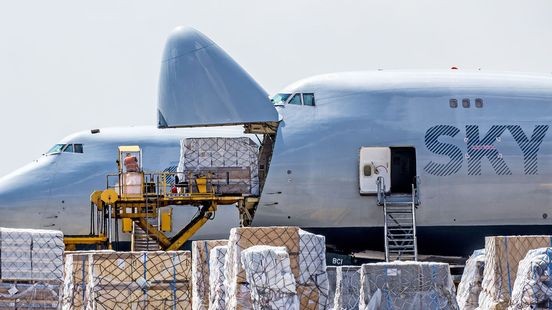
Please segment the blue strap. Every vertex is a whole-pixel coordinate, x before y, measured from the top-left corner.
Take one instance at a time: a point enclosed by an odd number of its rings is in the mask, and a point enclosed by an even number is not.
[[[84,306],[85,296],[85,269],[86,265],[85,264],[87,256],[88,255],[83,255],[82,260],[82,278],[81,282],[82,294],[82,299],[83,305],[81,306]]]
[[[385,272],[385,287],[382,287],[382,290],[385,295],[385,297],[387,304],[387,309],[393,309],[393,305],[391,297],[389,292],[387,288],[388,288],[388,268],[387,266],[384,268]]]
[[[548,260],[547,263],[548,278],[549,277],[552,275],[552,248],[547,248],[546,252]],[[551,301],[549,296],[548,298],[548,303],[547,301],[548,306],[548,310],[552,308],[552,299]],[[551,238],[551,243],[552,241],[552,236]]]
[[[173,265],[173,277],[171,285],[172,290],[173,294],[173,309],[178,309],[176,308],[177,304],[176,287],[176,266],[175,262],[176,258],[176,254],[177,253],[173,252],[172,267]]]
[[[432,308],[437,310],[440,309],[439,306],[439,299],[435,290],[436,289],[432,289],[431,297],[434,302]],[[436,282],[436,267],[435,265],[431,265],[431,271],[432,285],[435,286]]]
[[[510,295],[510,297],[512,293],[511,278],[509,261],[508,240],[508,236],[505,236],[504,239],[505,248],[506,256],[507,272],[508,282],[508,286]]]
[[[210,252],[208,246],[208,242],[206,241],[202,241],[204,242],[204,246],[206,254],[206,258],[207,260],[206,264],[208,272],[210,273]]]
[[[144,305],[147,309],[148,304],[147,303],[148,299],[147,292],[147,253],[145,250],[143,253],[143,265],[144,267],[143,276],[145,283],[144,287],[142,289],[144,293]]]

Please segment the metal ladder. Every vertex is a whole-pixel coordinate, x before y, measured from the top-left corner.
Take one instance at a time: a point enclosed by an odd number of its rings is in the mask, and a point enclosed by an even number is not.
[[[377,182],[377,199],[378,205],[383,206],[384,218],[385,257],[387,262],[398,260],[412,260],[416,261],[418,256],[417,249],[416,224],[416,209],[419,204],[419,179],[417,176],[412,186],[412,190],[411,194],[387,194],[384,177],[378,177]]]

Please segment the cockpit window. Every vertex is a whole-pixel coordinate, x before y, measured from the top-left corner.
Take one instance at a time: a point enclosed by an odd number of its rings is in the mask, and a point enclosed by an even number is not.
[[[63,152],[65,152],[72,153],[73,151],[73,144],[67,144],[63,150]]]
[[[63,148],[66,145],[64,144],[57,144],[53,146],[46,154],[49,154],[60,153]]]
[[[295,94],[289,102],[289,104],[300,105],[302,105],[301,100],[301,94],[299,93],[297,94]]]
[[[306,106],[315,106],[315,102],[314,95],[313,93],[304,93],[303,96],[303,104]]]
[[[286,101],[291,95],[292,94],[284,93],[278,93],[280,94],[276,94],[272,99],[273,104],[278,105],[283,105]]]
[[[81,144],[55,144],[46,154],[46,155],[51,154],[55,154],[63,152],[66,153],[83,153],[83,145]]]
[[[83,145],[81,144],[74,144],[74,152],[77,153],[83,153]]]

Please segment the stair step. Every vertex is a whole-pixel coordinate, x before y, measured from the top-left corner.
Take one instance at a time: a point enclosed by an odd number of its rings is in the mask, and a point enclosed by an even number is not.
[[[414,247],[413,245],[409,246],[394,246],[390,245],[389,248],[389,252],[393,252],[397,253],[398,252],[414,252]]]

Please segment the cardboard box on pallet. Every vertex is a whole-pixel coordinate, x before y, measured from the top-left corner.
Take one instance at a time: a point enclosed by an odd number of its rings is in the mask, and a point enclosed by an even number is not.
[[[227,306],[231,308],[247,308],[251,303],[245,271],[239,262],[241,258],[241,252],[249,247],[257,245],[282,246],[286,248],[289,256],[291,271],[297,283],[299,298],[301,302],[301,309],[323,309],[327,308],[328,285],[325,262],[325,242],[324,237],[311,234],[296,227],[246,227],[242,228],[232,228],[228,245],[228,252],[225,263],[226,278],[228,291]]]
[[[66,281],[62,303],[63,309],[139,309],[144,308],[167,309],[191,309],[191,254],[187,251],[161,252],[103,252],[99,251],[85,254],[71,254],[66,256]],[[82,287],[83,281],[86,286]]]
[[[527,254],[530,250],[545,247],[551,246],[552,242],[551,236],[545,235],[534,235],[532,236],[491,236],[485,238],[485,266],[482,284],[482,289],[479,298],[479,307],[483,309],[505,309],[509,306],[510,299],[517,273],[519,263]]]
[[[217,246],[226,246],[229,240],[200,240],[200,241],[192,241],[192,309],[197,310],[205,310],[209,309],[209,295],[210,289],[209,285],[210,271],[211,268],[210,263],[210,251]]]

